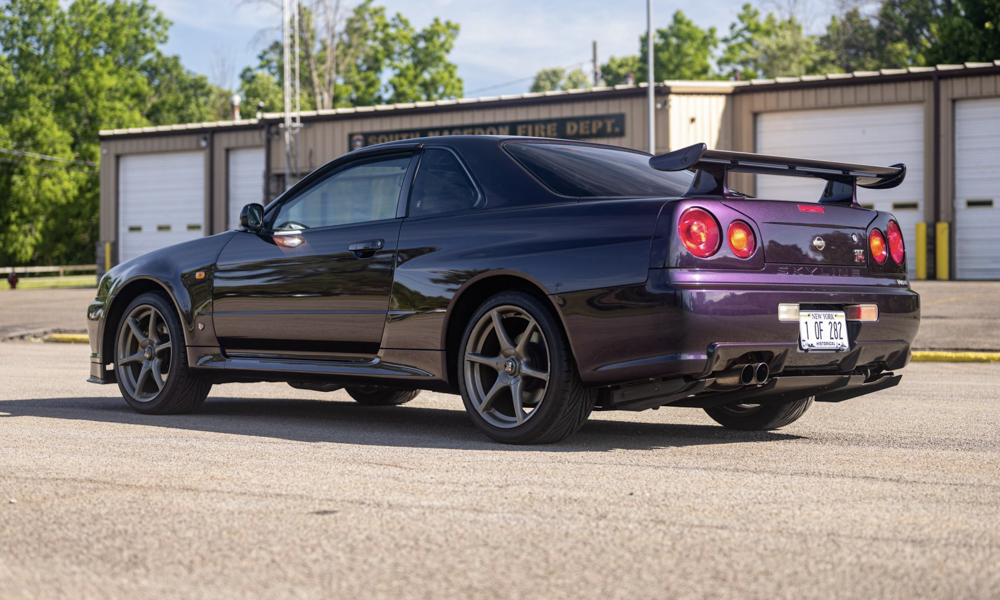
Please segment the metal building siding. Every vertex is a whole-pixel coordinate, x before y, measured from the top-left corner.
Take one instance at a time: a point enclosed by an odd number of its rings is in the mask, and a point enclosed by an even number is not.
[[[710,148],[731,149],[731,114],[728,108],[727,95],[690,94],[670,94],[669,99],[669,109],[666,119],[659,119],[665,122],[669,141],[668,150],[674,150],[704,141]]]
[[[484,123],[516,121],[622,113],[625,117],[625,136],[610,138],[594,138],[590,141],[647,150],[647,117],[645,96],[636,95],[588,101],[552,102],[502,107],[465,108],[460,106],[454,110],[411,113],[406,108],[387,111],[366,111],[361,115],[333,116],[322,119],[306,119],[298,139],[301,149],[300,172],[306,173],[347,152],[349,134],[379,131],[392,131],[424,128],[473,126]],[[271,153],[270,168],[273,173],[284,173],[285,159],[283,137],[277,136],[271,140]],[[657,129],[658,151],[665,152],[668,147],[667,107],[657,109]],[[665,104],[666,96],[659,95],[658,102]]]
[[[954,227],[952,237],[954,241],[955,276],[959,279],[1000,279],[1000,263],[996,259],[997,232],[1000,228],[1000,120],[1000,98],[977,98],[956,101],[954,107],[955,180],[954,193]]]

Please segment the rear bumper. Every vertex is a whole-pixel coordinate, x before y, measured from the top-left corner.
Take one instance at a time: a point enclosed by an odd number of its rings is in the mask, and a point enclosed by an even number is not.
[[[653,269],[645,285],[590,291],[557,296],[583,380],[589,384],[606,385],[647,379],[684,376],[698,379],[742,362],[768,362],[773,374],[849,373],[859,367],[870,366],[888,370],[903,368],[909,362],[910,346],[917,333],[920,315],[919,296],[907,287],[896,285],[791,285],[673,281],[668,269]],[[850,351],[844,352],[802,352],[798,346],[798,324],[778,321],[778,305],[784,302],[835,307],[851,304],[878,304],[879,321],[871,323],[849,322]]]

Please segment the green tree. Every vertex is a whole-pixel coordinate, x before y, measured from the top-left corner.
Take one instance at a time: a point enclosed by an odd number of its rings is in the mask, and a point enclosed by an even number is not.
[[[457,23],[435,19],[425,28],[417,30],[400,14],[389,16],[384,7],[374,5],[373,0],[366,0],[342,16],[339,3],[318,0],[309,6],[300,3],[300,102],[303,109],[367,106],[391,102],[412,102],[462,96],[462,80],[457,74],[457,66],[447,59],[459,32]],[[255,112],[258,101],[266,103],[268,110],[281,110],[283,94],[282,44],[275,41],[260,53],[257,66],[242,71],[240,92],[244,99],[243,112],[245,117]],[[260,73],[267,73],[271,79],[259,78]]]
[[[795,76],[824,73],[834,68],[831,57],[820,45],[815,36],[808,36],[803,31],[802,25],[793,18],[780,19],[771,12],[761,20],[761,12],[749,4],[744,4],[734,23],[730,25],[730,32],[722,41],[724,48],[718,63],[720,69],[727,77],[735,78],[737,71],[743,79]]]
[[[908,61],[913,64],[937,64],[995,60],[1000,54],[1000,0],[885,0],[878,13],[880,41],[895,45],[906,50]]]
[[[0,153],[0,264],[93,262],[97,237],[99,185],[95,166],[100,160],[98,132],[102,129],[218,119],[220,94],[203,79],[183,69],[175,57],[165,57],[158,48],[165,42],[169,22],[145,0],[77,0],[63,8],[57,0],[10,0],[0,5],[0,149],[27,154]],[[32,154],[52,156],[64,161],[42,160]]]
[[[702,29],[678,10],[673,15],[670,24],[665,28],[657,29],[654,38],[654,77],[656,81],[673,80],[697,80],[718,78],[712,67],[713,54],[719,42],[715,28]],[[647,35],[642,33],[639,40],[639,54],[622,57],[611,57],[601,68],[601,75],[607,86],[625,83],[631,74],[636,82],[646,82],[648,78],[646,55],[647,49]]]
[[[657,81],[672,80],[698,80],[715,78],[712,67],[712,55],[719,43],[715,27],[701,29],[679,10],[674,13],[670,24],[665,28],[657,29],[654,41],[654,76]],[[646,63],[646,35],[641,35],[639,63],[645,67]],[[647,69],[642,67],[636,75],[636,80],[644,83],[647,79]]]
[[[570,71],[559,67],[543,69],[536,73],[534,81],[530,89],[532,93],[562,90],[579,89],[589,89],[591,86],[590,80],[586,73],[580,68],[576,68]]]
[[[638,73],[645,68],[638,55],[630,55],[622,57],[610,57],[607,62],[600,66],[601,77],[605,85],[613,86],[627,83],[629,76],[637,77]]]

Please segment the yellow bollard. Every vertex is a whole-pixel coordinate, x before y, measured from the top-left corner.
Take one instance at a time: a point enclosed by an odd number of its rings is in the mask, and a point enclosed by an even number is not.
[[[105,273],[111,269],[111,242],[105,242]]]
[[[918,222],[916,225],[916,252],[915,256],[916,266],[916,271],[915,278],[918,280],[927,280],[927,224],[924,222]]]
[[[949,257],[950,244],[949,235],[949,222],[936,222],[936,279],[941,280],[950,280],[949,265],[950,264]]]

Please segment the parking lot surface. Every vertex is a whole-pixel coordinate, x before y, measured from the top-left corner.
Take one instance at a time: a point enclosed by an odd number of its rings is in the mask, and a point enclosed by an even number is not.
[[[489,441],[472,428],[456,396],[425,393],[406,406],[374,409],[354,405],[345,395],[304,392],[280,384],[218,385],[199,415],[145,417],[128,410],[115,387],[87,385],[87,347],[10,342],[0,345],[0,599],[43,598],[657,598],[983,598],[1000,598],[1000,366],[977,364],[913,364],[898,387],[865,399],[815,406],[798,422],[776,433],[742,433],[723,430],[696,409],[598,414],[566,443],[541,447],[506,447]]]

